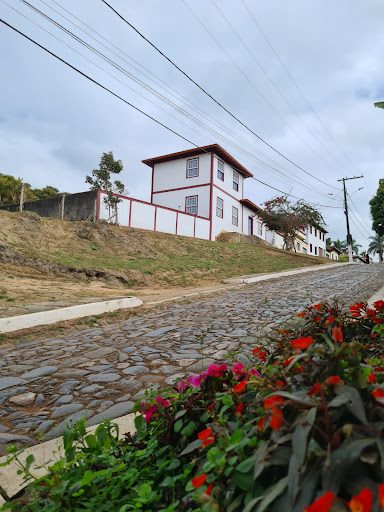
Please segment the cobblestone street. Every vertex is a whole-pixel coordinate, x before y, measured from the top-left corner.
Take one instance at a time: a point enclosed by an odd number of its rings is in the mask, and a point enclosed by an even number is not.
[[[24,340],[13,347],[0,348],[0,455],[4,454],[4,447],[7,442],[19,441],[21,445],[34,443],[43,436],[48,439],[62,435],[68,421],[86,416],[89,424],[96,424],[104,418],[114,418],[131,412],[134,403],[148,387],[167,387],[178,377],[201,371],[201,359],[200,334],[204,337],[203,349],[205,366],[225,360],[228,350],[244,350],[237,358],[246,366],[248,362],[247,355],[263,334],[278,328],[309,304],[339,298],[348,305],[356,301],[366,300],[384,284],[384,265],[353,265],[253,284],[220,296],[196,301],[186,305],[169,304],[165,311],[155,310],[142,318],[138,308],[137,316],[126,321],[103,327],[73,332],[61,339],[52,338],[35,341]]]

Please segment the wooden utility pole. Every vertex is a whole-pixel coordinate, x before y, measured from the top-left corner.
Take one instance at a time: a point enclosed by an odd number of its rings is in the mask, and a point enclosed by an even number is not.
[[[21,185],[20,200],[19,210],[20,210],[21,213],[23,211],[24,195],[24,184],[22,181]]]
[[[359,179],[364,177],[363,175],[357,177],[345,178],[338,180],[339,182],[343,181],[344,197],[344,208],[345,208],[344,212],[346,217],[347,233],[347,239],[349,258],[349,262],[351,263],[353,262],[352,247],[352,236],[350,232],[349,223],[348,209],[347,198],[347,194],[346,190],[345,181],[355,179]]]

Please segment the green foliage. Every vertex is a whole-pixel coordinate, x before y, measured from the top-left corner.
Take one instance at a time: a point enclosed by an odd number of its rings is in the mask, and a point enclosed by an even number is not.
[[[136,436],[127,435],[119,442],[117,427],[109,422],[100,425],[92,435],[86,432],[84,420],[64,435],[65,456],[50,466],[46,476],[32,483],[33,492],[5,505],[4,510],[54,512],[64,510],[179,512],[301,512],[327,491],[334,494],[339,511],[346,510],[344,504],[364,488],[370,489],[377,501],[379,485],[384,481],[384,443],[382,437],[384,426],[384,301],[377,301],[374,308],[362,303],[356,304],[346,311],[340,304],[317,304],[300,313],[301,323],[294,329],[279,331],[274,340],[254,349],[252,368],[247,370],[240,362],[231,367],[212,365],[199,376],[189,377],[160,395],[148,395],[136,404]],[[30,457],[24,467],[25,479],[33,481],[33,461]],[[17,450],[13,448],[10,458],[15,460]]]
[[[370,207],[371,216],[373,220],[372,228],[378,235],[383,236],[384,234],[384,179],[380,179],[378,188],[375,196],[369,201]]]
[[[334,241],[332,241],[332,245],[339,250],[339,251],[344,252],[347,250],[347,245],[346,241],[342,241],[338,239]]]
[[[377,253],[379,256],[379,262],[381,263],[383,262],[384,242],[384,235],[382,236],[381,237],[378,233],[373,237],[369,237],[371,241],[368,248],[367,253],[369,254],[373,254]]]
[[[324,219],[320,213],[307,203],[302,200],[293,203],[288,200],[287,196],[278,197],[264,204],[265,208],[259,214],[263,221],[270,230],[279,232],[283,237],[286,250],[294,250],[294,244],[297,230],[303,230],[311,226],[324,230]]]
[[[22,186],[22,179],[10,175],[0,174],[0,205],[15,204],[19,203]],[[38,200],[56,196],[60,193],[58,189],[48,185],[42,189],[33,189],[29,183],[24,183],[24,202]]]
[[[115,223],[117,223],[117,205],[123,200],[113,194],[123,194],[125,187],[123,183],[119,180],[111,181],[111,174],[120,174],[123,169],[123,165],[120,159],[115,161],[112,150],[107,153],[104,152],[100,160],[99,168],[92,171],[92,176],[86,176],[85,182],[90,185],[91,190],[101,190],[106,192],[108,194],[103,198],[104,204],[108,207],[110,219],[114,218]]]

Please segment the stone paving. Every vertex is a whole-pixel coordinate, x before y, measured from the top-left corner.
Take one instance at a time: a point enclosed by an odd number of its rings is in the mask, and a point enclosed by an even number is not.
[[[249,285],[216,297],[195,301],[189,304],[168,304],[166,311],[155,311],[145,316],[138,316],[125,321],[102,327],[73,332],[60,339],[24,340],[13,347],[0,347],[0,455],[4,454],[5,443],[33,444],[42,439],[49,439],[60,436],[68,423],[85,417],[91,426],[105,418],[115,418],[131,412],[135,401],[149,388],[168,387],[179,377],[202,371],[201,350],[204,353],[204,366],[225,360],[229,351],[243,351],[236,358],[246,365],[250,363],[247,354],[263,336],[279,328],[309,304],[338,297],[348,304],[358,300],[366,300],[384,284],[384,265],[359,266],[355,265],[294,276]],[[200,343],[200,335],[204,337],[202,349]]]

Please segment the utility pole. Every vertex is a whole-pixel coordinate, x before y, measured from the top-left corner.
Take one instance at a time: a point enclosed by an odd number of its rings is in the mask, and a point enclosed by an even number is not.
[[[21,213],[23,211],[24,197],[24,182],[22,182],[21,185],[20,202],[19,209]]]
[[[351,263],[353,262],[352,251],[352,236],[350,232],[349,223],[348,209],[347,198],[347,194],[346,190],[345,181],[355,179],[359,179],[364,177],[363,175],[357,177],[345,178],[338,180],[339,182],[343,181],[344,195],[344,212],[346,217],[347,233],[347,239],[349,258],[349,262]]]

